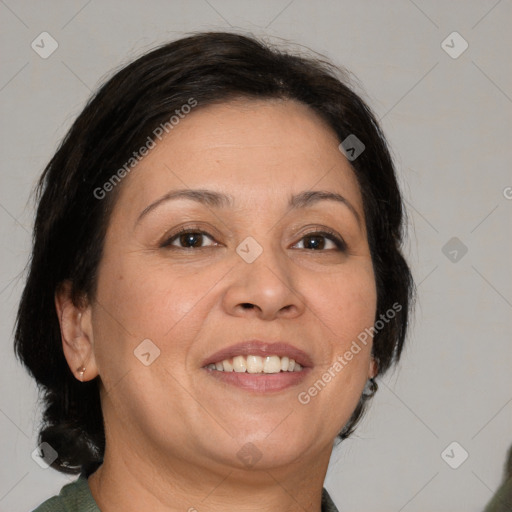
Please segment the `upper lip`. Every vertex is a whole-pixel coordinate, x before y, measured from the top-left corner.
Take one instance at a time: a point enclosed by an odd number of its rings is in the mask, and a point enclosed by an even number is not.
[[[311,357],[303,351],[292,345],[281,341],[277,342],[263,341],[254,339],[241,342],[222,349],[207,357],[202,363],[203,368],[209,364],[220,362],[226,359],[230,359],[239,355],[246,356],[251,355],[255,355],[263,357],[275,355],[282,357],[286,356],[296,361],[303,367],[312,367],[313,365]]]

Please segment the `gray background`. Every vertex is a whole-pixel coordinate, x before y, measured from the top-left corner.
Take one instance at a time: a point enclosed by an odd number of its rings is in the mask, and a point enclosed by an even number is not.
[[[510,1],[351,1],[305,0],[237,1],[233,0],[41,2],[0,0],[1,54],[0,103],[2,123],[0,189],[0,334],[0,511],[29,511],[72,479],[39,466],[32,459],[40,413],[35,385],[14,358],[12,348],[12,328],[23,281],[23,270],[29,254],[33,207],[29,199],[36,179],[93,89],[115,68],[161,42],[199,30],[243,30],[276,42],[283,38],[318,51],[352,71],[365,87],[360,91],[379,116],[394,152],[408,208],[410,234],[407,251],[419,289],[419,303],[401,367],[384,378],[370,411],[356,434],[333,454],[326,485],[341,511],[481,511],[501,482],[507,449],[512,444],[511,319],[512,298],[511,253],[512,176],[510,171],[512,114]],[[42,31],[48,31],[60,46],[51,56],[43,60],[30,46]],[[458,469],[452,469],[440,455],[455,440],[470,456]],[[456,30],[470,46],[457,58],[452,58],[441,45]],[[450,37],[444,48],[458,54],[464,41]],[[449,452],[451,464],[461,459],[461,447]],[[442,249],[453,236],[460,240],[453,247]],[[460,242],[469,249],[463,257]]]

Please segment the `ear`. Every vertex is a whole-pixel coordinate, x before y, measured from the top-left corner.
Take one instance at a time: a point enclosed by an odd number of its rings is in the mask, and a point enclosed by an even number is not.
[[[69,281],[64,281],[57,289],[55,293],[55,305],[60,324],[61,336],[64,355],[72,372],[78,380],[83,381],[91,380],[99,374],[95,359],[93,348],[92,309],[84,299],[83,304],[75,305],[72,299],[72,283]]]
[[[368,378],[374,378],[377,376],[378,372],[378,363],[376,359],[372,356],[370,362],[368,376]]]

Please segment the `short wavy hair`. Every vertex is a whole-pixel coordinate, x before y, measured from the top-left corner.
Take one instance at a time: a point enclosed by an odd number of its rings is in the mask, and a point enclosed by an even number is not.
[[[377,289],[377,319],[397,303],[403,307],[374,336],[372,355],[377,362],[380,376],[399,360],[403,347],[414,288],[410,270],[402,254],[404,210],[392,160],[385,138],[373,113],[351,87],[348,73],[320,56],[304,56],[279,49],[253,37],[235,33],[202,32],[165,44],[138,58],[117,72],[99,88],[76,119],[40,178],[37,188],[37,211],[33,235],[33,247],[26,282],[17,313],[14,345],[15,353],[38,383],[45,408],[38,442],[48,442],[59,454],[51,466],[61,472],[75,474],[102,463],[105,447],[105,434],[100,399],[98,377],[88,382],[79,382],[70,370],[63,353],[59,322],[54,301],[55,292],[64,281],[72,281],[72,298],[77,305],[82,297],[94,299],[99,265],[109,217],[122,184],[100,201],[95,193],[153,132],[192,97],[199,103],[196,108],[240,98],[257,99],[289,99],[305,104],[325,120],[342,142],[351,134],[363,141],[365,149],[351,164],[362,192],[366,224]],[[350,436],[363,413],[368,396],[363,394],[349,421],[338,435],[340,440]]]

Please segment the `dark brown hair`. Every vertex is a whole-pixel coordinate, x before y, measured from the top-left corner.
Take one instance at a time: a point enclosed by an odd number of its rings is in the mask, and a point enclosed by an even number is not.
[[[278,98],[295,100],[308,106],[325,120],[341,141],[354,134],[365,146],[364,151],[351,163],[362,191],[369,243],[375,273],[377,292],[377,318],[398,303],[402,308],[374,335],[373,352],[381,375],[400,358],[405,337],[413,287],[410,271],[401,253],[403,221],[403,207],[392,160],[378,122],[366,104],[348,85],[347,73],[321,58],[305,57],[276,49],[251,37],[233,33],[210,32],[193,35],[161,46],[124,67],[105,83],[89,101],[72,126],[42,175],[37,188],[38,206],[33,235],[33,247],[28,276],[19,306],[15,335],[15,352],[39,384],[45,408],[38,442],[48,442],[59,454],[52,466],[61,472],[76,473],[102,462],[105,448],[105,437],[98,378],[82,383],[75,378],[64,357],[59,324],[54,303],[55,290],[66,280],[72,281],[73,299],[78,302],[81,297],[94,298],[105,233],[120,184],[102,200],[95,194],[152,134],[156,127],[165,122],[192,97],[199,103],[196,108],[241,97],[260,99]],[[350,420],[338,436],[343,439],[350,435],[363,412],[367,398],[363,395]]]

